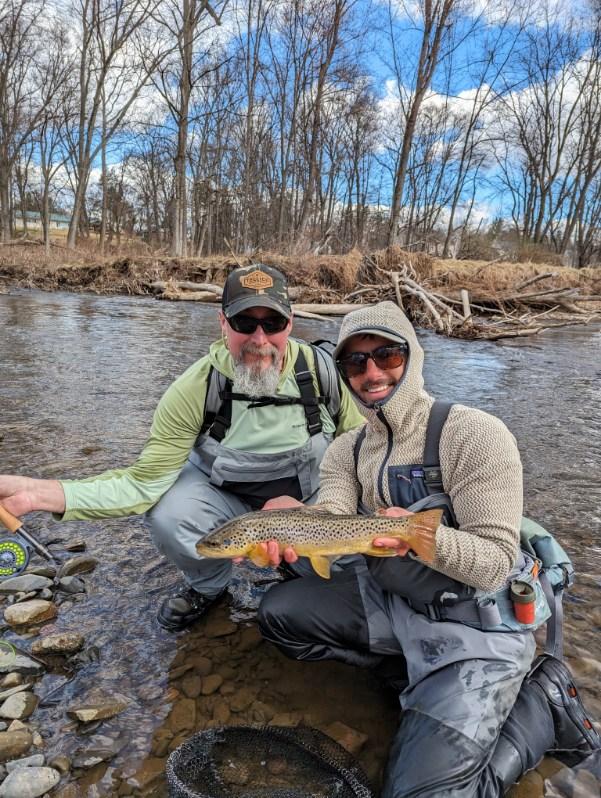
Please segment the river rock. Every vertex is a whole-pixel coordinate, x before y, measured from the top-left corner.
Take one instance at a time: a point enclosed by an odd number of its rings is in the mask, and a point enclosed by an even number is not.
[[[239,642],[236,646],[236,651],[247,652],[257,648],[262,643],[263,639],[261,634],[257,626],[250,626],[241,630]]]
[[[70,717],[84,723],[110,718],[116,716],[127,708],[127,703],[120,701],[114,701],[108,700],[93,703],[78,705],[70,707],[66,710],[66,714]]]
[[[53,618],[57,615],[57,609],[55,605],[48,601],[41,599],[33,599],[7,607],[4,612],[4,619],[12,626],[40,623],[46,620]]]
[[[49,762],[49,766],[53,768],[63,774],[69,773],[71,766],[71,761],[68,756],[62,755],[58,755]]]
[[[227,618],[209,617],[204,630],[206,636],[210,638],[217,638],[232,635],[237,631],[238,627],[236,623]]]
[[[231,698],[229,702],[230,708],[233,712],[243,712],[250,706],[256,697],[258,691],[256,688],[246,687],[240,687]]]
[[[85,769],[89,769],[96,766],[96,765],[109,760],[115,756],[115,751],[108,749],[89,749],[89,750],[76,753],[71,763],[73,768]]]
[[[191,657],[191,662],[193,663],[195,671],[202,677],[208,676],[212,670],[212,661],[204,655],[198,655],[200,656]]]
[[[55,634],[48,635],[33,642],[31,649],[32,653],[37,655],[52,654],[71,654],[80,650],[84,644],[84,637],[78,633],[72,632],[63,632]]]
[[[10,761],[27,753],[33,744],[33,740],[31,732],[26,729],[17,729],[19,730],[0,732],[0,762]]]
[[[223,699],[219,699],[216,703],[213,709],[213,720],[217,722],[218,725],[226,725],[230,719],[231,713],[228,703]]]
[[[30,716],[38,705],[39,700],[38,696],[28,692],[24,692],[15,694],[6,699],[0,707],[0,717],[11,719],[24,719]]]
[[[52,580],[56,576],[57,570],[55,567],[48,565],[41,565],[37,566],[29,566],[24,574],[31,574],[45,577]]]
[[[201,677],[195,672],[193,673],[189,673],[182,679],[181,688],[184,695],[189,698],[194,699],[200,695],[201,689]]]
[[[71,552],[82,552],[86,551],[87,546],[85,540],[77,539],[79,540],[74,540],[64,546],[65,550]]]
[[[201,684],[201,694],[206,696],[214,693],[219,689],[223,682],[223,677],[219,674],[212,674],[203,678]]]
[[[368,737],[366,734],[354,729],[339,721],[335,721],[324,729],[325,733],[335,740],[353,755],[357,755],[367,741]]]
[[[8,673],[0,682],[0,686],[3,688],[9,688],[14,687],[19,685],[23,683],[23,678],[21,674],[17,673]]]
[[[165,760],[161,758],[147,758],[134,774],[127,779],[127,784],[141,791],[145,791],[159,782],[162,778],[164,774],[165,764]]]
[[[543,798],[544,794],[544,783],[541,775],[537,771],[533,770],[528,772],[522,777],[517,785],[513,786],[507,794],[507,798]]]
[[[60,773],[51,768],[43,767],[31,767],[27,768],[19,768],[10,773],[0,787],[0,794],[1,798],[36,798],[43,795],[48,792],[56,786],[60,780]]]
[[[29,689],[31,685],[27,684],[18,684],[17,686],[13,687],[0,691],[0,703],[11,695],[24,691]]]
[[[161,728],[154,732],[151,753],[156,757],[163,757],[167,754],[169,745],[174,735],[170,729]]]
[[[44,668],[42,664],[24,655],[17,653],[12,655],[8,652],[4,651],[4,649],[0,649],[0,673],[15,673],[23,675],[39,675],[44,672]]]
[[[66,576],[59,579],[59,589],[64,592],[70,594],[86,593],[85,582],[78,576]]]
[[[171,711],[167,720],[167,724],[173,734],[177,734],[183,731],[190,731],[195,727],[196,715],[196,705],[194,700],[185,698],[176,702]]]
[[[22,574],[0,582],[0,594],[5,594],[21,592],[28,593],[28,592],[40,590],[51,587],[53,583],[52,580],[46,577],[32,574]]]
[[[70,576],[92,572],[96,567],[98,563],[98,559],[90,555],[82,555],[67,559],[61,566],[58,572],[59,579]]]
[[[45,758],[43,754],[36,754],[20,759],[11,761],[6,763],[7,772],[11,772],[16,769],[24,767],[42,767],[45,763]]]

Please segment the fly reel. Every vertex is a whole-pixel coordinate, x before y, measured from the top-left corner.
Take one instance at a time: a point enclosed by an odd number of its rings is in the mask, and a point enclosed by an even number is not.
[[[28,546],[15,536],[0,538],[0,579],[11,577],[20,573],[25,570],[29,562],[30,554]]]

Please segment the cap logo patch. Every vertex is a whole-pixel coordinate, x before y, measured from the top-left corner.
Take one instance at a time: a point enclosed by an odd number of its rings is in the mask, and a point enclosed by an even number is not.
[[[240,280],[241,285],[245,288],[253,290],[260,291],[273,287],[274,283],[272,277],[260,270],[255,270],[249,274],[241,277]]]

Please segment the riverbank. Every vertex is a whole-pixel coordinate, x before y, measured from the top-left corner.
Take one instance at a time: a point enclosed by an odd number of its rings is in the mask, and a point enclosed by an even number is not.
[[[352,305],[389,299],[400,304],[416,325],[455,337],[492,339],[535,334],[551,326],[586,322],[601,317],[601,268],[575,269],[548,263],[530,262],[441,260],[423,253],[409,253],[396,246],[368,254],[355,250],[345,255],[314,255],[292,256],[269,252],[255,253],[252,257],[225,255],[201,258],[178,258],[159,253],[143,252],[139,247],[123,248],[118,255],[100,256],[95,249],[68,250],[62,245],[53,245],[49,255],[45,255],[38,242],[23,241],[0,247],[0,292],[16,287],[56,291],[88,292],[104,295],[154,295],[157,299],[218,302],[220,286],[229,272],[238,265],[259,262],[277,266],[288,275],[293,299],[302,311],[303,304],[319,305],[320,315],[330,315],[332,305]],[[217,289],[212,293],[202,289],[212,285]]]

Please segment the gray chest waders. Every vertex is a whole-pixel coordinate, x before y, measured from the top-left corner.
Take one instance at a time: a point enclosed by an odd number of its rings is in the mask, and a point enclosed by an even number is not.
[[[413,609],[435,620],[452,620],[489,631],[531,631],[547,621],[546,653],[562,657],[562,590],[573,582],[573,567],[565,551],[546,530],[528,519],[523,519],[521,530],[521,553],[505,587],[493,593],[479,591],[431,569],[410,556],[403,558],[371,559],[369,563],[371,575],[386,591],[402,596]],[[387,465],[388,486],[393,504],[415,512],[431,508],[441,508],[444,512],[442,524],[458,528],[449,494],[444,492],[439,453],[440,437],[453,404],[436,401],[432,407],[427,428],[423,464]],[[517,585],[533,600],[529,608],[531,615],[526,623],[519,619],[523,609],[511,588]],[[364,428],[357,438],[354,455],[356,465],[365,432]]]
[[[301,347],[295,363],[295,378],[301,397],[271,396],[253,398],[234,392],[232,382],[212,368],[208,380],[203,426],[189,459],[210,478],[211,483],[237,495],[255,509],[259,509],[268,499],[285,494],[303,501],[309,500],[317,491],[320,462],[333,436],[323,432],[319,405],[325,405],[332,419],[336,421],[340,404],[339,384],[332,358],[319,348],[313,346],[319,392],[315,391],[312,373]],[[268,405],[273,406],[276,414],[278,408],[300,403],[304,411],[308,436],[306,443],[301,446],[270,454],[245,452],[224,445],[223,441],[231,424],[233,401],[247,401],[249,410]]]

